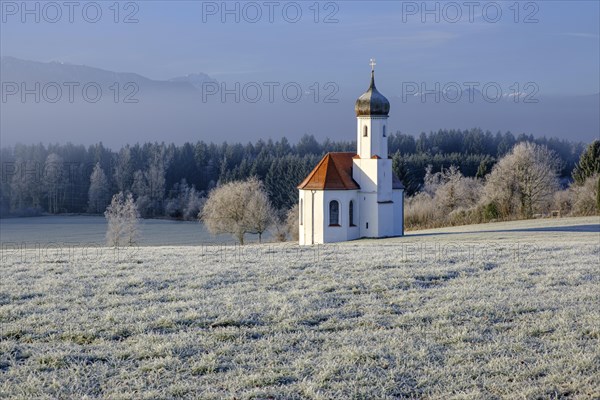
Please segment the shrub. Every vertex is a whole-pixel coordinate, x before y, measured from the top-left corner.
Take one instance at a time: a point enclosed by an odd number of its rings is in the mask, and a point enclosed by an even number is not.
[[[292,208],[288,210],[286,217],[286,224],[287,232],[294,241],[299,240],[299,207],[296,203]]]
[[[287,218],[287,213],[283,210],[279,210],[273,218],[273,221],[271,230],[273,234],[273,238],[278,242],[284,242],[287,240],[288,230],[287,221],[286,216]]]
[[[484,205],[482,210],[483,218],[486,221],[495,220],[500,218],[500,212],[496,203],[495,202],[491,202]]]
[[[572,210],[573,191],[568,189],[566,190],[560,190],[554,193],[552,209],[559,211],[561,216],[565,216],[570,214]]]
[[[600,174],[595,174],[595,175],[588,177],[581,186],[572,186],[573,198],[573,215],[583,216],[594,215],[600,212],[598,205],[599,187]]]
[[[442,222],[441,220],[443,217],[432,196],[424,192],[420,192],[414,196],[407,198],[405,208],[405,227],[408,229],[425,228],[437,226]]]

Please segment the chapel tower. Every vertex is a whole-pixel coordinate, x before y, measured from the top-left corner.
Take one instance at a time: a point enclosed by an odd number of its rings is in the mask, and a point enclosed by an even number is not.
[[[388,136],[387,125],[390,103],[375,87],[374,71],[375,61],[371,59],[371,79],[369,89],[356,100],[355,107],[357,122],[357,152],[328,152],[306,178],[298,185],[299,193],[299,245],[309,245],[344,241],[366,237],[373,238],[400,236],[404,235],[403,224],[403,216],[404,187],[392,170],[392,161],[388,154]]]

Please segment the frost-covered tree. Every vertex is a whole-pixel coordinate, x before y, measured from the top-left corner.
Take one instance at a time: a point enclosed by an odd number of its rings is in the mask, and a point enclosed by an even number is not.
[[[600,213],[600,205],[599,201],[600,197],[600,174],[596,174],[587,178],[582,185],[573,185],[571,189],[573,193],[573,215],[594,215]]]
[[[125,191],[131,186],[133,179],[133,169],[131,153],[130,147],[126,146],[121,149],[116,157],[116,161],[113,174],[116,185],[119,191]]]
[[[137,170],[133,175],[133,179],[132,190],[135,196],[140,212],[145,216],[151,216],[162,215],[164,208],[163,204],[164,200],[166,180],[165,176],[166,172],[163,156],[155,155],[150,163],[149,167],[145,171]]]
[[[200,219],[204,222],[210,232],[214,234],[228,233],[233,235],[238,240],[240,244],[244,244],[244,234],[249,233],[258,233],[260,238],[272,222],[273,210],[270,204],[262,182],[253,177],[245,181],[236,181],[225,184],[216,188],[211,191],[200,215]]]
[[[134,174],[133,182],[132,187],[132,191],[136,199],[137,204],[140,212],[143,216],[147,216],[151,214],[151,207],[150,190],[147,181],[146,177],[143,171],[137,170]]]
[[[43,193],[42,177],[43,173],[43,165],[33,160],[28,160],[18,159],[16,163],[17,167],[17,172],[12,177],[10,186],[11,194],[11,210],[20,215],[27,215],[39,212],[41,209]]]
[[[152,211],[154,215],[162,212],[162,204],[165,193],[165,168],[164,163],[160,160],[155,160],[150,166],[148,170],[145,173],[146,181],[148,185],[148,192],[152,205]]]
[[[130,246],[136,244],[139,238],[139,223],[140,215],[135,201],[133,197],[132,193],[128,193],[125,200],[124,208],[123,212],[126,220],[124,236],[126,243]]]
[[[99,162],[96,164],[90,177],[90,186],[88,192],[88,212],[93,213],[100,213],[107,208],[106,207],[110,198],[110,195],[107,178]]]
[[[287,231],[291,238],[296,241],[299,240],[299,207],[296,203],[291,209],[289,209],[286,215],[286,223]]]
[[[139,235],[139,213],[132,194],[128,193],[126,197],[122,192],[114,195],[110,204],[107,208],[104,214],[108,222],[107,234],[106,235],[108,245],[116,247],[124,244],[133,245],[137,242]]]
[[[478,202],[481,195],[481,182],[477,179],[463,176],[458,167],[453,165],[448,168],[436,173],[432,173],[432,166],[430,165],[426,168],[425,185],[425,192],[435,199],[436,207],[443,213],[447,213],[459,208],[464,209],[472,207]]]
[[[546,210],[551,203],[553,195],[558,187],[557,175],[559,167],[559,161],[555,153],[544,146],[528,142],[522,142],[515,146],[510,153],[501,159],[494,167],[491,173],[487,175],[485,187],[485,202],[493,204],[497,207],[501,215],[506,218],[517,215],[524,218],[531,218],[534,213]]]
[[[431,227],[470,223],[476,222],[475,208],[480,199],[482,191],[482,184],[480,179],[463,176],[458,167],[453,165],[439,172],[433,173],[431,164],[426,169],[424,190],[414,196],[407,198],[406,205],[405,222],[407,227]]]
[[[180,182],[175,184],[170,192],[170,197],[166,200],[165,211],[166,215],[177,218],[181,218],[185,220],[191,220],[196,218],[201,209],[203,204],[203,200],[200,192],[198,192],[192,184],[191,188],[183,178]]]
[[[134,177],[132,186],[132,190],[135,196],[138,197],[148,195],[149,191],[145,176],[142,170],[138,170],[134,173]]]
[[[46,191],[48,203],[48,212],[55,214],[59,213],[64,195],[66,179],[64,171],[64,162],[61,156],[51,152],[46,159],[43,175],[43,185]]]
[[[255,178],[251,178],[247,181],[248,189],[248,194],[246,215],[245,217],[249,228],[248,232],[251,233],[258,234],[259,238],[259,244],[262,240],[262,235],[273,223],[276,216],[276,212],[271,204],[267,193],[262,182]]]
[[[478,202],[481,195],[482,188],[481,181],[475,178],[464,177],[456,168],[448,177],[446,182],[437,189],[435,197],[437,204],[445,211],[453,211],[457,209],[468,209],[474,206]]]

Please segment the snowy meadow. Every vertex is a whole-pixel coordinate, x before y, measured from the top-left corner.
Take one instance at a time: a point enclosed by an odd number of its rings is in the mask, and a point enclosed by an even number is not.
[[[358,241],[302,248],[290,243],[237,246],[223,244],[188,246],[146,246],[118,251],[101,246],[85,254],[14,247],[2,249],[2,278],[0,282],[0,398],[223,399],[283,399],[514,398],[535,399],[558,398],[599,399],[600,353],[600,217],[588,217],[487,224],[411,232],[403,238]]]

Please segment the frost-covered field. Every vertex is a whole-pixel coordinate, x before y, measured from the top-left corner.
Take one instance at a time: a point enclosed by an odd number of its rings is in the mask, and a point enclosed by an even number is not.
[[[0,398],[88,398],[141,399],[177,398],[223,399],[272,398],[290,399],[505,398],[600,398],[600,219],[596,217],[492,224],[414,232],[403,238],[361,241],[302,249],[290,244],[235,247],[145,247],[128,252],[97,249],[92,253],[27,250],[3,250],[0,289]]]

